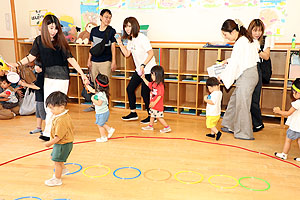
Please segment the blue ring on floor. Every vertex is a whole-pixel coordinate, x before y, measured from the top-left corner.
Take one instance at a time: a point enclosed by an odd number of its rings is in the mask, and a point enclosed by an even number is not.
[[[32,196],[24,196],[26,197],[21,197],[14,200],[26,199],[31,198],[35,199],[42,200],[41,198]]]
[[[116,178],[123,179],[133,179],[138,178],[141,174],[141,170],[137,169],[139,168],[131,167],[123,167],[116,169],[113,173],[113,174]],[[137,170],[139,173],[137,176],[133,177],[126,178],[120,177],[116,175],[116,172],[122,169],[126,169],[124,168],[129,168]]]
[[[66,163],[63,165],[72,165],[70,164],[75,165],[76,165],[80,167],[79,170],[69,173],[65,174],[67,175],[70,175],[80,172],[82,169],[83,168],[82,165],[81,165],[77,163]],[[55,173],[55,168],[54,171]]]

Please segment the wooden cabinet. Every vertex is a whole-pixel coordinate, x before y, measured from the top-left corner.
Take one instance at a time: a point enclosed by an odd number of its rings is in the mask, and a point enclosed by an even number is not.
[[[208,77],[207,72],[207,67],[211,66],[218,60],[223,60],[230,57],[232,48],[203,48],[198,45],[162,44],[157,44],[153,46],[154,55],[157,63],[164,67],[165,73],[165,93],[164,100],[165,112],[169,112],[179,114],[186,114],[198,116],[205,114],[206,105],[203,99],[204,95],[208,94],[205,82]],[[289,67],[291,51],[300,51],[297,49],[292,50],[288,48],[276,48],[271,50],[272,67],[273,73],[270,83],[263,85],[261,97],[262,116],[276,117],[280,119],[280,124],[283,125],[285,118],[274,114],[272,110],[275,105],[284,109],[289,109],[292,100],[290,86],[287,85],[293,80],[288,79]],[[126,88],[135,69],[134,62],[132,56],[125,58],[117,46],[116,53],[117,70],[113,72],[110,82],[110,97],[111,107],[122,108],[128,109],[129,105]],[[70,66],[70,85],[68,94],[70,98],[77,99],[79,104],[84,99],[81,97],[82,85],[81,79],[76,71]],[[86,65],[90,46],[86,45],[70,44],[72,53],[86,74],[88,71]],[[223,93],[222,110],[224,113],[231,95],[234,90],[234,86],[227,90],[222,85],[221,89]],[[19,49],[21,57],[27,55],[32,45],[31,43],[19,42]],[[136,89],[137,102],[137,109],[145,110],[145,106],[140,91],[140,87]]]

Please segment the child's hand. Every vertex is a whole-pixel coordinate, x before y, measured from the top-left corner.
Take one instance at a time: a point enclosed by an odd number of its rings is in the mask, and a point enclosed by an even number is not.
[[[37,65],[35,65],[35,70],[37,73],[41,73],[42,72],[42,68]]]
[[[49,147],[53,144],[49,143],[51,142],[49,141],[44,143],[45,147]]]
[[[278,113],[282,110],[278,107],[274,107],[273,110],[274,113]]]
[[[205,95],[204,98],[205,101],[207,101],[208,97],[208,95]]]
[[[155,105],[155,103],[154,102],[150,102],[149,107],[149,108],[153,108]]]

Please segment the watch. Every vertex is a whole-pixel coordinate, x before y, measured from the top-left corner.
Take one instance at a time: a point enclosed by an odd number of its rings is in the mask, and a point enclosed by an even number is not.
[[[142,65],[145,69],[146,65],[145,64],[141,64],[141,67]]]

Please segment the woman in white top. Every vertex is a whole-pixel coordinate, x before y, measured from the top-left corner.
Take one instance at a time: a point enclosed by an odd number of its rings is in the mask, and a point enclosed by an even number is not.
[[[220,74],[220,78],[228,90],[234,82],[236,87],[230,98],[225,114],[222,121],[223,128],[221,129],[225,132],[229,132],[234,133],[234,137],[237,139],[253,140],[254,139],[253,135],[252,124],[250,109],[252,94],[258,81],[257,63],[259,59],[258,51],[259,47],[257,40],[256,43],[251,36],[239,20],[233,21],[235,20],[228,19],[223,24],[221,29],[224,37],[229,40],[235,42],[231,56],[227,61],[228,63],[224,71]]]
[[[257,132],[263,129],[264,127],[261,114],[260,103],[261,92],[263,79],[262,78],[262,71],[260,63],[262,62],[262,59],[267,60],[271,59],[270,58],[270,50],[271,46],[274,47],[271,43],[270,37],[267,37],[263,36],[265,28],[264,24],[263,23],[260,19],[255,19],[250,22],[250,23],[248,27],[248,31],[253,38],[253,39],[258,41],[260,45],[259,55],[261,59],[257,69],[258,69],[259,80],[254,90],[252,97],[251,110],[250,108],[252,118],[253,132]]]
[[[141,78],[141,74],[145,74],[145,78],[149,81],[151,81],[151,76],[150,72],[152,67],[156,65],[154,54],[149,40],[144,34],[140,33],[140,27],[138,22],[136,18],[133,17],[129,17],[124,20],[123,25],[123,30],[124,32],[122,38],[128,40],[127,48],[123,45],[120,37],[117,37],[117,42],[123,54],[128,57],[132,54],[133,58],[136,68],[127,87],[127,92],[129,101],[129,105],[131,112],[126,116],[121,117],[124,120],[137,120],[138,116],[136,112],[136,98],[135,91],[138,86],[142,84],[141,90],[141,94],[145,103],[145,107],[148,111],[148,115],[145,119],[140,122],[143,123],[149,123],[150,121],[149,109],[150,95],[150,89],[145,84]]]

